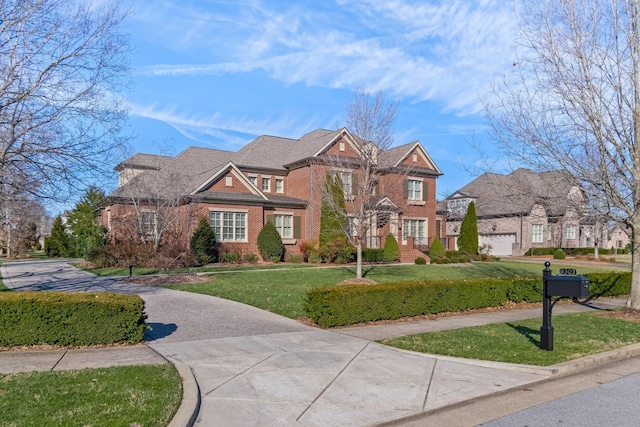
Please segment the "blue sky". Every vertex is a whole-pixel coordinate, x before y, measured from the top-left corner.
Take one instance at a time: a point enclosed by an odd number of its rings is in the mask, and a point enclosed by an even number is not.
[[[319,128],[335,129],[343,126],[345,108],[357,86],[383,90],[399,106],[394,138],[397,145],[419,140],[444,174],[437,182],[437,192],[440,199],[475,178],[467,170],[482,167],[479,154],[468,143],[475,139],[490,155],[493,151],[480,101],[493,77],[504,73],[512,66],[515,56],[511,41],[514,33],[513,3],[502,0],[330,0],[316,1],[230,0],[143,0],[136,2],[123,30],[130,34],[132,47],[133,87],[126,95],[129,102],[133,152],[174,155],[191,145],[235,151],[258,136],[265,134],[295,138]]]

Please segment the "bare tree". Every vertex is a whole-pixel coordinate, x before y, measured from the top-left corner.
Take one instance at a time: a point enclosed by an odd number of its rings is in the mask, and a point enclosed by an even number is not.
[[[128,71],[128,39],[118,31],[127,11],[121,11],[117,2],[82,2],[63,0],[5,0],[0,3],[0,140],[0,196],[10,193],[25,193],[56,200],[65,200],[78,188],[86,188],[86,182],[99,179],[111,170],[115,149],[125,143],[120,133],[126,118],[124,103],[118,92],[127,86],[123,77]]]
[[[519,22],[518,46],[521,50],[512,70],[504,80],[495,84],[492,96],[485,104],[488,119],[498,143],[504,153],[520,163],[538,170],[565,170],[568,178],[590,191],[588,195],[608,218],[627,224],[633,230],[632,287],[627,307],[640,310],[640,146],[637,139],[640,133],[640,0],[614,0],[605,2],[598,0],[542,0],[538,2],[519,2],[516,11]]]
[[[323,191],[325,200],[334,204],[333,209],[338,212],[346,211],[348,221],[344,221],[345,233],[351,236],[356,247],[356,279],[362,279],[362,247],[373,224],[376,203],[380,198],[377,189],[386,173],[383,153],[390,148],[393,142],[393,126],[396,116],[397,108],[396,104],[388,101],[382,92],[373,93],[367,89],[357,89],[351,102],[346,107],[346,128],[354,136],[355,156],[331,155],[329,161],[332,171],[336,174],[343,186],[345,197],[344,207],[336,203],[332,194],[327,194],[326,185]],[[340,171],[345,171],[343,177]]]

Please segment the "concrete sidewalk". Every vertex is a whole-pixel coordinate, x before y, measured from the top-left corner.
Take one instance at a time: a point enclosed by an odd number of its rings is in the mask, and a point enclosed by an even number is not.
[[[640,354],[640,345],[551,367],[539,367],[462,359],[414,353],[390,348],[371,341],[419,332],[454,328],[541,316],[541,309],[526,310],[505,310],[489,313],[444,317],[432,320],[329,330],[314,329],[261,335],[174,342],[158,341],[139,346],[80,350],[61,350],[42,352],[0,352],[0,373],[39,370],[77,369],[128,364],[165,363],[165,358],[178,366],[184,381],[185,393],[181,410],[172,425],[224,426],[260,425],[265,426],[366,426],[399,420],[515,389]],[[554,314],[595,309],[574,304],[567,304],[554,307]],[[599,301],[597,307],[607,308],[623,304],[624,298]]]

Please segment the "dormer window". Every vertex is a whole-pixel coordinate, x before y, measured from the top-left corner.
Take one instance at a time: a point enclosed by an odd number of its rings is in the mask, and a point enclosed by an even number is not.
[[[467,208],[469,203],[469,199],[452,199],[447,202],[447,210],[453,214],[462,215],[466,214]]]

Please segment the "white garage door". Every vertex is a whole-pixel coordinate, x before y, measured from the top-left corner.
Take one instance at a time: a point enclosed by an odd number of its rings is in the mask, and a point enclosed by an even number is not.
[[[500,256],[508,256],[512,255],[512,244],[516,242],[516,234],[493,234],[491,235],[479,235],[479,245],[481,246],[486,245],[491,246],[490,253],[491,255]]]

